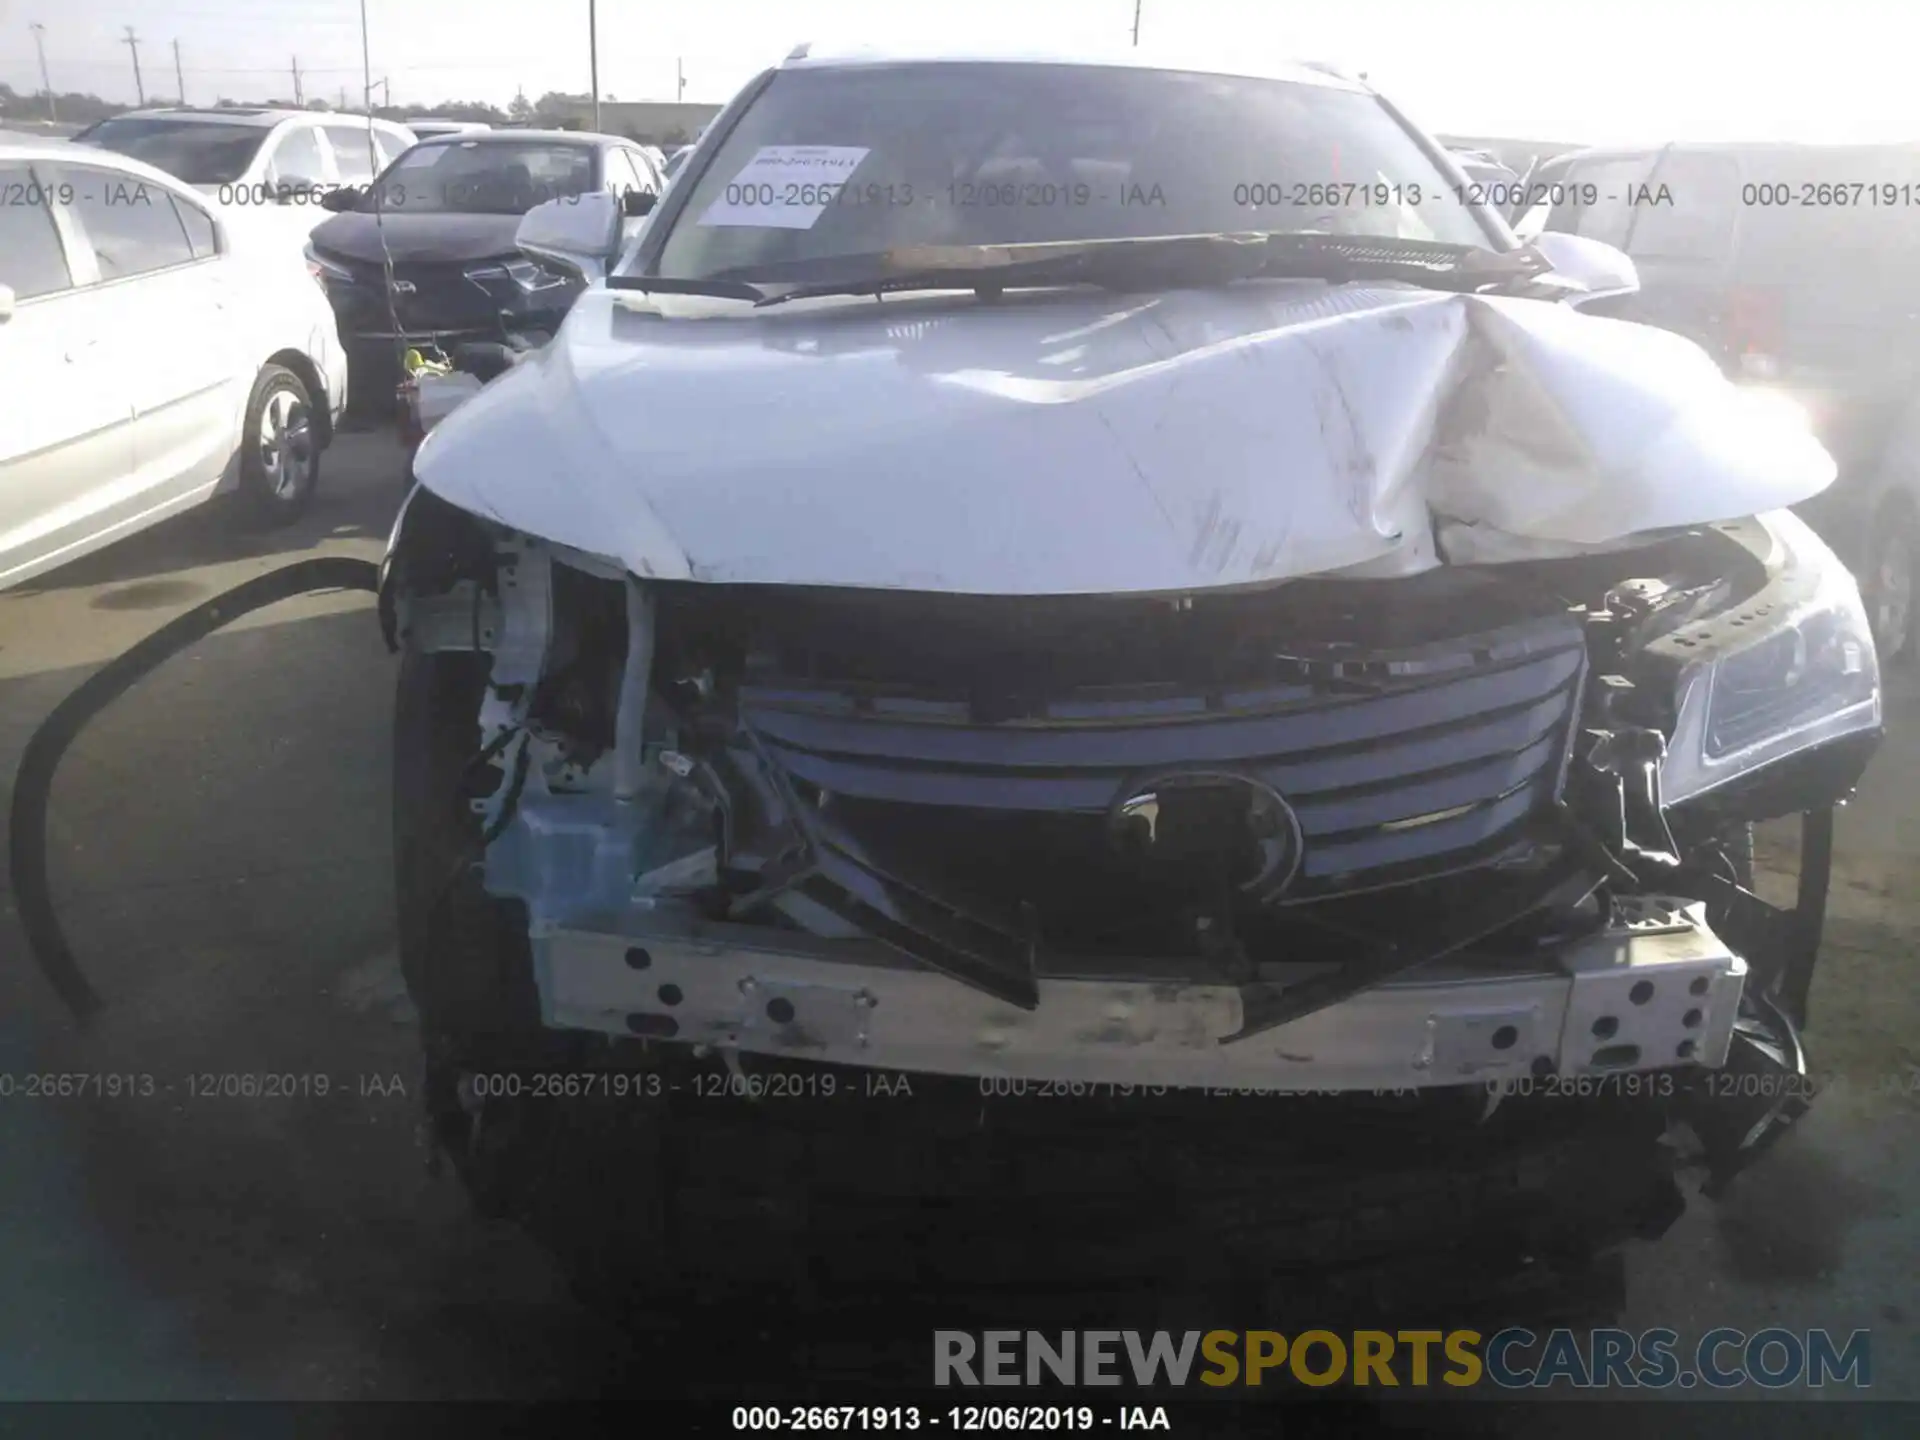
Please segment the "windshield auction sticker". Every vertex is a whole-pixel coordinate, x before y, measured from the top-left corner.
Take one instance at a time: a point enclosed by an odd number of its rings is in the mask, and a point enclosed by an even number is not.
[[[762,147],[699,218],[699,225],[810,229],[870,151],[865,147],[775,145]]]

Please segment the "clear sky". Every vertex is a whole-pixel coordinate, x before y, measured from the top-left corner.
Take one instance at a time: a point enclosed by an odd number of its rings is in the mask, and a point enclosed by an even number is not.
[[[1920,0],[1264,0],[1142,0],[1142,42],[1326,60],[1364,72],[1429,129],[1593,142],[1673,138],[1920,139]],[[179,40],[188,102],[290,96],[296,54],[308,96],[356,95],[361,82],[358,0],[0,0],[0,79],[23,91],[40,88],[30,22],[43,22],[53,85],[131,102],[135,84],[123,27],[135,27],[148,96],[174,94],[173,41]],[[602,97],[673,99],[677,56],[684,61],[687,100],[719,101],[802,39],[1039,46],[1128,43],[1134,0],[680,0],[598,0]],[[396,104],[464,98],[504,104],[516,91],[588,90],[588,0],[368,0],[374,77],[389,77]]]

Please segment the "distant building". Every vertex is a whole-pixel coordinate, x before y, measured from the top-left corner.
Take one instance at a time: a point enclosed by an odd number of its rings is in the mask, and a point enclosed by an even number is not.
[[[602,100],[600,107],[600,129],[605,133],[621,135],[646,143],[661,145],[690,143],[721,110],[721,105],[671,102],[619,102]],[[568,122],[582,129],[591,129],[593,121],[591,102],[583,99],[552,103],[544,118]]]

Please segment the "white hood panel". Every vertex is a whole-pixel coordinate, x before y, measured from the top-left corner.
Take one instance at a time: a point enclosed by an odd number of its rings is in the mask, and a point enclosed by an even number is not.
[[[1604,545],[1639,531],[1743,516],[1803,501],[1832,481],[1834,463],[1813,437],[1770,408],[1750,404],[1692,342],[1656,329],[1587,316],[1545,302],[1276,282],[1130,298],[1080,291],[979,302],[970,296],[812,301],[756,312],[735,303],[588,291],[544,353],[494,382],[433,431],[415,458],[419,481],[456,505],[655,578],[1005,594],[1153,592],[1255,584],[1340,569],[1391,576],[1436,565],[1434,531],[1500,539],[1474,548],[1486,555]]]

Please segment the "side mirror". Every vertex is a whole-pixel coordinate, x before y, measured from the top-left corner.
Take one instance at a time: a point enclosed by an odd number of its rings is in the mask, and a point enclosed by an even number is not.
[[[650,189],[625,191],[621,197],[623,215],[629,218],[641,217],[650,213],[656,206],[658,199],[657,193]]]
[[[556,263],[581,275],[590,285],[601,280],[622,246],[622,205],[619,198],[603,190],[551,200],[531,208],[521,219],[515,237],[516,247],[534,257]]]
[[[323,209],[337,213],[353,211],[366,196],[366,187],[348,185],[344,185],[323,194],[320,202]]]
[[[1531,240],[1534,247],[1550,261],[1554,275],[1579,288],[1567,302],[1577,306],[1599,298],[1636,293],[1640,288],[1636,266],[1631,258],[1613,246],[1590,238],[1557,231],[1544,231]]]
[[[0,324],[11,318],[14,312],[16,300],[14,289],[4,283],[0,283]]]

